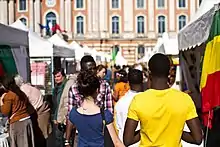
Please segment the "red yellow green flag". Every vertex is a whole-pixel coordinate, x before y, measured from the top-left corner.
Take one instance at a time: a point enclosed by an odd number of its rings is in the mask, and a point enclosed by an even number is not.
[[[202,105],[203,119],[204,125],[209,127],[210,129],[211,127],[211,121],[213,117],[213,108],[220,106],[220,11],[217,11],[213,18],[213,22],[211,27],[209,37],[207,41],[204,57],[202,71],[200,87],[201,91],[202,99]]]

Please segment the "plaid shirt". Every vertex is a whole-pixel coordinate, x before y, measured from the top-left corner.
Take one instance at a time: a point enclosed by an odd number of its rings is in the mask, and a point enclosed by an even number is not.
[[[102,80],[100,82],[100,87],[99,91],[100,91],[97,97],[97,102],[96,102],[99,107],[101,107],[103,104],[104,101],[104,107],[110,111],[112,114],[113,112],[113,101],[111,91],[110,85],[106,82],[107,81]],[[73,84],[75,85],[72,85],[69,91],[68,98],[68,116],[73,107],[80,107],[83,101],[82,99],[82,95],[79,93],[77,84]]]

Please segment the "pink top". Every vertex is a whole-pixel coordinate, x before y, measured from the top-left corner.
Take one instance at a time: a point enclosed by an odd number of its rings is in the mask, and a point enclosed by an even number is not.
[[[43,104],[43,97],[39,89],[38,89],[34,87],[29,84],[23,84],[20,88],[27,96],[29,100],[29,101],[35,109],[36,109],[40,108]]]

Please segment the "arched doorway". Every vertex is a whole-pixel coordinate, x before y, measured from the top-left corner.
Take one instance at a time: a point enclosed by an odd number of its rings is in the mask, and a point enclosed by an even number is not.
[[[55,25],[56,25],[56,17],[55,13],[51,12],[49,12],[48,14],[47,12],[46,19],[46,25],[52,28],[48,28],[46,32],[46,35],[51,35],[51,33],[49,29],[53,28],[51,27]]]

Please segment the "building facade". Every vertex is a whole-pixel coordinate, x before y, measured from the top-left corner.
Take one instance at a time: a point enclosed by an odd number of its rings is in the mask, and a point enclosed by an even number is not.
[[[81,44],[85,44],[91,48],[111,54],[112,50],[116,49],[121,52],[130,65],[145,55],[147,52],[152,50],[157,40],[157,38],[161,36],[163,32],[168,32],[170,36],[175,36],[178,31],[189,21],[198,8],[202,0],[0,0],[0,22],[6,24],[10,24],[19,19],[33,31],[44,34],[45,32],[40,29],[39,24],[45,25],[50,22],[53,24],[59,24],[62,29],[66,30],[66,34],[68,35],[70,40],[74,40]]]

